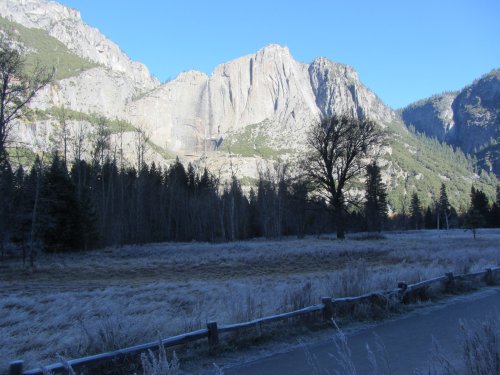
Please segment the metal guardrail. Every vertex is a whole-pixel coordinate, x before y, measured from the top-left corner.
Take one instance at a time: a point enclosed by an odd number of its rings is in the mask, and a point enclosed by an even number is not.
[[[216,322],[209,322],[206,328],[151,342],[109,352],[66,361],[65,363],[57,363],[23,372],[24,361],[14,361],[10,363],[8,375],[43,375],[44,371],[59,372],[66,370],[68,365],[75,369],[87,367],[119,358],[131,356],[156,348],[161,344],[166,348],[184,344],[203,339],[208,339],[209,354],[216,354],[219,343],[219,334],[237,331],[260,326],[264,324],[280,321],[313,313],[322,312],[324,320],[332,319],[337,309],[361,303],[372,303],[396,296],[401,304],[410,297],[436,284],[443,284],[450,287],[456,282],[463,282],[479,280],[488,284],[493,283],[500,278],[500,266],[479,272],[454,276],[453,273],[447,273],[443,276],[408,285],[403,282],[398,283],[398,288],[388,290],[369,293],[359,296],[333,299],[329,297],[322,298],[322,303],[289,312],[261,318],[246,322],[234,324],[218,326]]]

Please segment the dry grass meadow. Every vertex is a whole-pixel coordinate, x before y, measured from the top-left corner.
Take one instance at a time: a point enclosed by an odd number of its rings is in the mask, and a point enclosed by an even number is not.
[[[237,322],[318,303],[322,296],[351,296],[380,289],[394,288],[398,281],[414,282],[442,275],[447,272],[463,273],[500,265],[500,230],[480,230],[476,241],[469,231],[413,231],[397,233],[385,233],[381,239],[368,239],[359,234],[342,241],[335,240],[334,236],[310,237],[304,239],[260,240],[219,244],[191,243],[171,243],[124,247],[67,255],[41,255],[34,271],[25,271],[18,259],[0,262],[0,373],[13,359],[24,359],[28,368],[57,361],[58,357],[73,358],[154,340],[203,327],[207,321],[215,320],[220,324]]]

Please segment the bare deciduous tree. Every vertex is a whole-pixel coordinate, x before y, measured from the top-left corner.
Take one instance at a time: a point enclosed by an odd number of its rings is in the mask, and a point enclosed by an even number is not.
[[[102,116],[98,116],[96,125],[95,134],[93,134],[93,145],[91,154],[93,167],[100,165],[102,166],[106,160],[109,156],[110,147],[110,140],[111,134],[106,118]]]
[[[304,164],[304,169],[307,176],[314,185],[314,189],[317,194],[325,198],[335,219],[337,231],[337,238],[341,239],[345,237],[344,211],[353,200],[346,195],[352,181],[361,174],[366,166],[371,150],[383,142],[383,133],[373,121],[339,116],[325,119],[317,123],[308,134],[308,143],[310,150]]]
[[[32,100],[36,93],[50,82],[54,75],[54,70],[49,71],[48,69],[42,67],[36,66],[32,69],[30,74],[27,74],[26,61],[20,48],[7,36],[0,36],[0,162],[7,160],[7,148],[10,132],[14,122],[25,114],[28,103]]]
[[[135,130],[134,140],[134,144],[136,156],[137,164],[137,171],[139,172],[143,167],[146,163],[145,158],[146,160],[146,153],[148,148],[148,144],[150,140],[149,134],[143,125],[141,125]]]
[[[55,132],[55,145],[56,149],[62,153],[64,165],[67,166],[68,143],[70,140],[70,134],[68,122],[68,114],[66,108],[63,106],[55,108],[55,116],[57,120],[57,125],[54,130]]]

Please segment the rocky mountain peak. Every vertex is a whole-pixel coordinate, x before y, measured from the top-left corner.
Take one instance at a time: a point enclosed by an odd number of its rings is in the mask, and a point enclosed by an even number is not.
[[[314,59],[310,66],[310,70],[321,72],[334,75],[338,77],[342,76],[348,81],[353,82],[351,83],[359,82],[358,74],[355,69],[348,65],[334,62],[324,57],[319,57]]]
[[[271,44],[261,48],[255,55],[257,60],[258,59],[265,59],[267,58],[276,59],[277,56],[282,56],[291,57],[291,54],[288,48],[288,47],[277,44]]]
[[[16,1],[0,1],[0,6],[1,14],[27,27],[34,28],[39,28],[46,29],[50,28],[52,24],[66,20],[70,20],[73,22],[82,22],[81,16],[78,10],[62,5],[53,1],[43,0],[18,0]]]
[[[202,72],[194,70],[190,70],[182,72],[175,77],[173,81],[182,82],[188,82],[193,81],[206,80],[209,78],[208,75]]]
[[[323,117],[328,117],[334,115],[347,115],[359,118],[368,118],[382,122],[391,122],[395,117],[394,112],[389,108],[371,91],[360,82],[357,72],[351,67],[347,65],[336,63],[325,58],[317,58],[308,67],[310,81],[315,97],[316,103],[321,112]]]
[[[159,85],[159,81],[150,74],[146,66],[138,62],[131,61],[116,44],[109,40],[96,29],[84,23],[78,11],[55,2],[46,0],[0,0],[0,15],[29,28],[36,28],[46,30],[48,34],[66,45],[68,49],[79,56],[118,72],[126,74],[140,91],[149,90]]]

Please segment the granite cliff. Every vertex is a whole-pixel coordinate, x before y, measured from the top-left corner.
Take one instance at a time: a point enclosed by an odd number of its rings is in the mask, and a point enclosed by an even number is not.
[[[468,154],[476,156],[483,167],[500,175],[500,69],[495,69],[458,92],[441,94],[414,103],[402,110],[402,117],[407,126],[413,125],[418,131],[459,148]]]
[[[57,107],[65,106],[71,138],[83,131],[90,149],[95,125],[104,118],[112,132],[113,153],[122,148],[130,164],[135,164],[134,145],[139,127],[150,135],[148,161],[169,162],[177,155],[185,162],[190,161],[197,167],[207,166],[225,178],[236,172],[246,185],[254,183],[261,167],[278,158],[286,161],[299,157],[305,149],[306,133],[310,126],[322,118],[337,114],[374,119],[389,132],[388,145],[382,149],[380,162],[386,172],[384,178],[390,189],[390,203],[392,207],[403,207],[413,191],[420,192],[425,204],[429,204],[444,180],[450,185],[450,200],[466,198],[472,182],[493,194],[495,181],[488,175],[476,174],[472,167],[472,161],[448,147],[408,131],[398,114],[386,105],[360,81],[357,73],[352,67],[323,58],[316,58],[310,63],[296,61],[286,46],[269,45],[256,52],[219,65],[210,75],[195,71],[185,71],[171,81],[161,84],[142,63],[131,61],[119,48],[96,29],[85,24],[77,11],[48,0],[0,0],[0,28],[2,33],[13,30],[28,52],[28,58],[43,58],[49,65],[56,64],[58,71],[57,80],[40,92],[31,104],[36,116],[15,125],[13,137],[27,148],[26,153],[49,147],[59,120]],[[459,145],[467,152],[478,145],[483,148],[477,154],[486,162],[494,153],[499,134],[490,131],[498,128],[498,71],[494,71],[458,93],[444,94],[409,106],[402,113],[407,125],[411,123],[420,131],[446,142]],[[41,130],[35,135],[31,130],[35,128]]]
[[[350,67],[321,58],[310,64],[295,61],[288,48],[277,45],[270,45],[251,55],[244,56],[218,66],[210,76],[200,72],[190,71],[181,74],[174,80],[162,85],[129,104],[127,111],[129,120],[134,124],[145,123],[155,139],[165,139],[170,150],[191,152],[198,151],[213,139],[224,138],[228,135],[250,125],[266,123],[269,139],[278,138],[292,146],[296,146],[307,127],[322,117],[337,114],[364,116],[380,121],[391,121],[396,115],[361,83],[355,71]]]

